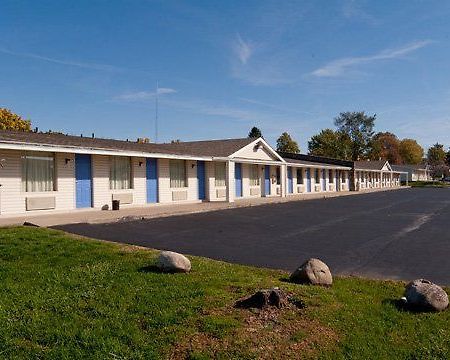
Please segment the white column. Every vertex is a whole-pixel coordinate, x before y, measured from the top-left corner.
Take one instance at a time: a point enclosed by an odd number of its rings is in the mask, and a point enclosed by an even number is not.
[[[226,201],[232,203],[230,202],[234,202],[235,198],[235,163],[232,161],[227,161],[226,164],[226,185],[227,183],[226,192]]]
[[[284,163],[283,165],[280,165],[281,191],[281,197],[286,197],[287,191],[286,192],[287,180],[287,167]]]

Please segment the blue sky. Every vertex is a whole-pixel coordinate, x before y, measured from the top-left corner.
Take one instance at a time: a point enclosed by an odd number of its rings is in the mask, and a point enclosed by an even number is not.
[[[450,146],[450,2],[446,1],[241,1],[45,1],[1,0],[0,8],[0,106],[9,108],[27,118],[42,130],[52,129],[70,133],[133,139],[140,136],[155,138],[154,130],[156,82],[159,82],[159,141],[245,137],[253,124],[259,127],[272,145],[281,132],[288,131],[306,151],[307,139],[324,128],[333,126],[333,118],[341,111],[362,110],[377,114],[376,131],[394,131],[400,138],[413,137],[426,147],[438,141]]]

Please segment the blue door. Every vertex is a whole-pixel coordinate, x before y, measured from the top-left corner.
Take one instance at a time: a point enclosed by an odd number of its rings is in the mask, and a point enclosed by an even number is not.
[[[242,164],[238,163],[235,163],[234,166],[234,181],[236,188],[236,197],[242,197]]]
[[[270,189],[270,166],[265,166],[265,172],[264,189],[264,195],[267,196],[271,194]]]
[[[340,191],[339,181],[340,177],[340,173],[339,170],[336,170],[335,173],[335,183],[336,191]]]
[[[322,171],[322,190],[324,191],[328,190],[326,188],[326,171],[324,168]]]
[[[290,167],[289,166],[287,170],[288,176],[288,193],[292,194],[293,192],[293,181],[292,168]]]
[[[151,158],[147,158],[146,163],[146,177],[147,199],[147,203],[158,203],[158,178],[157,163],[157,159]]]
[[[311,192],[311,172],[309,168],[307,168],[306,171],[306,178],[307,192]]]
[[[206,192],[205,188],[206,184],[205,175],[205,162],[203,161],[197,161],[197,169],[198,189],[198,196],[199,200],[205,200],[206,198]]]
[[[240,163],[235,163],[235,196],[238,197],[242,197],[242,168]]]
[[[85,208],[92,207],[92,174],[91,159],[91,155],[85,154],[75,154],[75,168],[76,190],[76,208]]]

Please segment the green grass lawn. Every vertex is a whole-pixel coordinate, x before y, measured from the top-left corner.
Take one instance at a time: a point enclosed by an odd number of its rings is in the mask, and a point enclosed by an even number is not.
[[[450,312],[417,314],[398,310],[395,300],[402,296],[404,283],[377,281],[352,278],[337,278],[332,289],[286,283],[287,273],[236,265],[190,256],[193,267],[191,274],[164,274],[151,271],[158,252],[126,246],[72,237],[61,232],[41,228],[0,228],[0,358],[11,359],[137,359],[178,358],[205,359],[209,358],[238,359],[316,358],[367,359],[447,359],[450,352]],[[300,310],[289,308],[282,311],[253,311],[232,308],[236,300],[259,289],[278,286],[305,302],[307,307]]]

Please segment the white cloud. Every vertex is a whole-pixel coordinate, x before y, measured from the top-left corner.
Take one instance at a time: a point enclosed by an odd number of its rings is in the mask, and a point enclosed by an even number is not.
[[[151,99],[156,97],[157,93],[159,95],[163,95],[172,94],[178,92],[174,89],[170,88],[164,88],[162,87],[157,89],[157,91],[142,91],[130,93],[123,94],[115,97],[116,100],[135,101],[143,101]]]
[[[311,74],[317,77],[337,77],[345,74],[346,70],[352,67],[384,60],[395,59],[401,57],[426,46],[434,42],[430,40],[423,40],[421,41],[417,41],[396,49],[386,49],[374,55],[359,57],[351,57],[334,60],[324,66],[313,71]]]
[[[362,21],[372,25],[378,24],[378,20],[363,9],[361,2],[354,0],[344,0],[342,7],[342,13],[345,18],[353,20]]]
[[[233,56],[231,60],[231,76],[252,85],[259,86],[267,86],[291,83],[295,80],[291,77],[288,77],[284,72],[287,67],[289,52],[278,52],[273,49],[267,44],[259,43],[258,46],[245,41],[239,36],[233,45]]]
[[[233,50],[235,54],[238,58],[241,64],[246,65],[253,53],[254,49],[252,44],[243,40],[239,33],[238,33],[235,40],[232,45]]]
[[[112,65],[107,64],[93,63],[83,62],[68,60],[64,60],[40,55],[32,53],[21,52],[17,52],[4,48],[0,48],[0,53],[31,59],[53,63],[62,65],[82,68],[103,71],[111,72],[118,71],[116,72],[125,71],[129,71],[130,69],[123,68]]]

